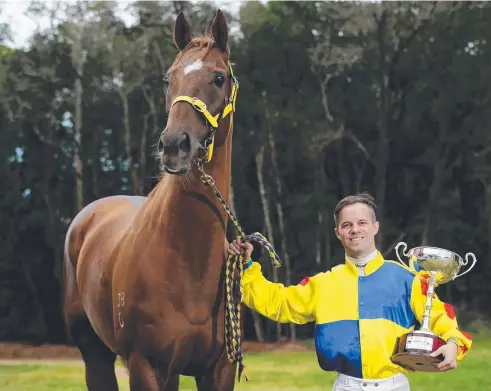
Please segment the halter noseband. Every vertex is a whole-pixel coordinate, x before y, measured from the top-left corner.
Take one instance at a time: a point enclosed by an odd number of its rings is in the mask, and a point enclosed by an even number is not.
[[[239,84],[233,73],[231,64],[229,62],[229,68],[232,85],[230,97],[226,99],[227,104],[225,106],[219,113],[214,116],[209,112],[205,103],[196,97],[191,97],[183,95],[175,98],[171,106],[171,107],[178,102],[187,102],[197,111],[202,114],[211,133],[209,138],[205,140],[206,156],[206,162],[209,162],[212,158],[214,146],[214,140],[215,134],[223,118],[230,114],[231,115],[230,126],[232,128],[233,113],[235,110],[236,101],[239,85]]]

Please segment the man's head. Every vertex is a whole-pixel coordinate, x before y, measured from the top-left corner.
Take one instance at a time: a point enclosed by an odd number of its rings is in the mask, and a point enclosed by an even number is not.
[[[343,198],[337,205],[334,211],[335,231],[336,235],[343,245],[345,249],[346,255],[355,258],[361,258],[375,251],[375,236],[378,232],[379,228],[379,223],[376,218],[376,206],[374,198],[369,194],[365,192]]]

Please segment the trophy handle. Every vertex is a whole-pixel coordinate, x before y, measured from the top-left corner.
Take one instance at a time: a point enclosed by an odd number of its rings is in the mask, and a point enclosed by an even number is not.
[[[399,253],[398,251],[401,246],[405,249],[402,250],[402,254],[406,257],[410,256],[409,255],[409,252],[406,252],[407,248],[407,244],[404,242],[400,242],[396,245],[395,250],[395,252],[398,259],[401,264],[408,270],[412,272],[412,270],[409,265],[404,262],[399,255]]]
[[[464,267],[465,266],[468,265],[469,261],[469,257],[473,259],[473,262],[471,266],[464,272],[460,274],[456,275],[454,279],[462,276],[469,272],[474,266],[477,261],[475,255],[472,253],[467,253],[465,256],[465,262],[463,262]]]

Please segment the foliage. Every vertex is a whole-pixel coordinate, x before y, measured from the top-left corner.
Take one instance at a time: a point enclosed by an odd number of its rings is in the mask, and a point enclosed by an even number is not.
[[[465,321],[488,319],[491,270],[491,151],[489,71],[491,32],[487,26],[491,13],[488,3],[430,3],[244,2],[238,15],[230,14],[232,59],[240,87],[234,131],[233,178],[235,209],[246,232],[264,231],[264,219],[256,173],[256,155],[264,148],[264,176],[269,179],[266,190],[271,204],[280,203],[284,214],[285,235],[275,232],[274,242],[287,248],[291,264],[291,283],[344,261],[342,249],[333,233],[332,210],[340,197],[365,189],[377,196],[382,232],[379,236],[379,248],[388,258],[394,258],[393,245],[402,239],[411,246],[425,242],[461,253],[475,252],[479,263],[465,278],[437,289],[440,295],[460,308]],[[177,53],[171,37],[174,15],[182,9],[198,28],[195,33],[208,29],[214,10],[210,3],[164,2],[133,2],[128,9],[137,21],[127,26],[113,3],[77,3],[59,3],[55,11],[41,2],[29,8],[33,19],[45,15],[51,26],[34,34],[27,49],[12,48],[0,33],[0,179],[0,338],[42,341],[66,341],[61,314],[61,266],[65,231],[81,205],[111,194],[147,194],[155,184],[158,173],[152,150],[167,120],[161,79]],[[262,319],[268,339],[275,339],[274,325]],[[273,136],[278,172],[274,170],[269,134]],[[311,336],[311,325],[299,327],[300,336]],[[246,337],[255,338],[248,313]],[[272,220],[279,227],[279,216],[273,207]],[[271,276],[271,269],[265,264],[266,275]]]

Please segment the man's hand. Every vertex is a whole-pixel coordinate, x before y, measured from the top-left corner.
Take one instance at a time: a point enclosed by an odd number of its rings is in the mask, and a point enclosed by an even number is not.
[[[228,250],[228,254],[231,255],[239,255],[242,253],[242,249],[245,249],[245,261],[247,262],[251,256],[253,249],[254,249],[252,244],[248,242],[242,242],[242,238],[238,235],[229,245]]]
[[[448,342],[446,345],[442,346],[434,352],[429,355],[432,357],[438,357],[441,353],[444,357],[444,360],[440,363],[436,365],[438,369],[442,372],[448,371],[457,368],[457,359],[458,345],[454,342]]]

